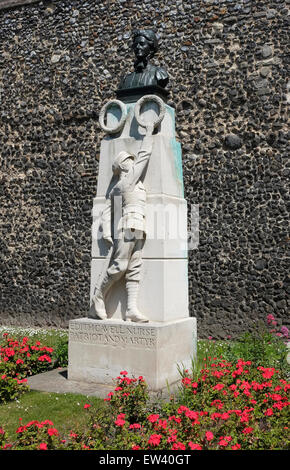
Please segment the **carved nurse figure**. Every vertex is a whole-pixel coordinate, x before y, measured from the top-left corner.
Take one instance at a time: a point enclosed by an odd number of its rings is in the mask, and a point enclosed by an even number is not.
[[[142,261],[142,250],[145,240],[146,233],[145,216],[146,192],[143,181],[152,151],[153,141],[153,124],[146,127],[146,135],[143,140],[141,148],[136,157],[124,151],[120,152],[113,161],[112,169],[117,181],[108,195],[102,217],[103,238],[112,245],[112,253],[108,268],[96,287],[92,300],[89,317],[104,320],[107,316],[105,305],[105,298],[112,286],[124,276],[126,280],[127,302],[126,319],[135,322],[148,322],[148,319],[137,309],[137,302]]]

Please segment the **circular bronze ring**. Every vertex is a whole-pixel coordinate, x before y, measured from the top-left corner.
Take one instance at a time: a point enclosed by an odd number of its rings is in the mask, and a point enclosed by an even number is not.
[[[165,115],[165,105],[162,99],[156,95],[144,95],[143,97],[138,100],[135,106],[135,117],[139,125],[146,128],[148,124],[141,119],[140,114],[141,109],[144,103],[153,101],[157,103],[159,107],[159,114],[155,121],[153,123],[155,129],[159,124],[160,124],[163,119]]]
[[[126,106],[122,101],[118,100],[111,100],[105,104],[102,108],[99,114],[99,122],[101,127],[106,133],[113,134],[118,133],[123,127],[124,126],[127,115],[127,110]],[[105,116],[109,107],[111,107],[112,106],[118,106],[121,110],[121,117],[119,121],[115,127],[109,127],[105,125]]]

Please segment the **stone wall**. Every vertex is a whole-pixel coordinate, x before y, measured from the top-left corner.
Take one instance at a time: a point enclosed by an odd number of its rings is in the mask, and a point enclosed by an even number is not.
[[[2,324],[66,326],[69,319],[86,316],[89,302],[92,199],[96,192],[99,144],[102,136],[97,118],[102,103],[113,97],[121,75],[133,64],[129,41],[131,28],[139,25],[156,28],[160,36],[160,49],[156,62],[166,67],[170,76],[171,105],[176,109],[177,138],[182,144],[186,197],[191,204],[200,204],[200,245],[189,254],[189,284],[192,315],[197,315],[199,337],[234,335],[252,327],[253,320],[263,320],[268,313],[274,314],[281,323],[289,324],[287,304],[287,249],[288,245],[287,180],[289,173],[286,160],[287,128],[287,48],[289,24],[287,1],[275,0],[252,1],[248,0],[139,0],[73,1],[41,2],[0,11],[0,109],[1,163],[0,174],[1,240],[1,278],[0,311]]]

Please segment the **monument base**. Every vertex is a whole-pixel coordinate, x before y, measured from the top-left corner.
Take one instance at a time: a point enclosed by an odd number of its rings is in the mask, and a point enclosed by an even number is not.
[[[108,320],[102,321],[86,318],[77,319],[69,321],[69,354],[68,379],[90,383],[114,385],[112,380],[119,376],[121,371],[126,370],[129,376],[139,377],[143,376],[150,391],[158,391],[180,380],[179,368],[184,369],[190,369],[193,359],[196,355],[196,344],[197,340],[196,325],[196,318],[188,317],[183,319],[167,322],[150,322],[146,324],[140,324],[119,320]]]

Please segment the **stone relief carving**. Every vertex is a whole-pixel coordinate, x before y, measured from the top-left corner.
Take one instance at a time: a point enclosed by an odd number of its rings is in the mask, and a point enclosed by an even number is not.
[[[138,309],[137,304],[139,285],[141,279],[142,251],[146,237],[146,223],[145,219],[146,199],[146,190],[144,186],[144,179],[151,154],[154,140],[153,131],[160,123],[164,117],[165,111],[165,106],[161,98],[154,95],[146,95],[135,104],[135,117],[139,125],[146,128],[146,134],[143,139],[142,144],[137,156],[123,150],[116,155],[113,161],[112,169],[116,182],[110,190],[106,199],[106,204],[102,214],[102,223],[103,237],[111,247],[105,263],[103,271],[95,288],[94,295],[91,302],[89,317],[103,320],[108,319],[105,304],[105,298],[116,283],[124,276],[126,280],[127,304],[126,319],[135,322],[145,323],[149,321]],[[121,130],[126,119],[126,113],[123,103],[113,99],[103,107],[100,113],[100,126],[108,133],[113,134]],[[146,122],[142,120],[141,109],[144,103],[154,101],[159,105],[159,114],[153,122]],[[105,115],[109,105],[116,105],[120,106],[122,114],[118,124],[112,128],[105,125]]]

